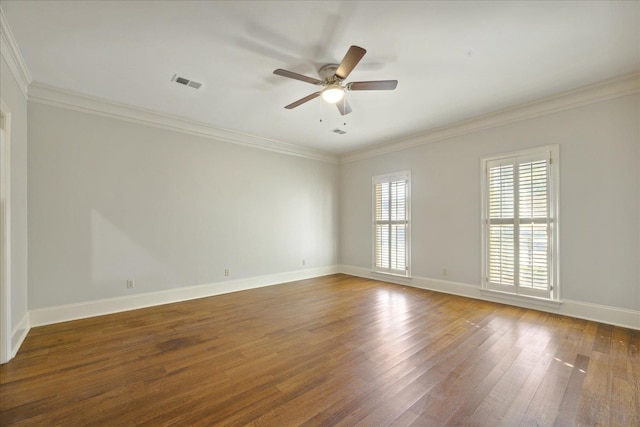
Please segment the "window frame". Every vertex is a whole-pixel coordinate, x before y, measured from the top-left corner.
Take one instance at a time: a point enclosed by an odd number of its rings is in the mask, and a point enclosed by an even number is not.
[[[532,298],[550,301],[560,301],[559,262],[559,222],[559,166],[560,162],[559,145],[548,145],[545,146],[481,158],[481,256],[482,260],[481,277],[481,290],[486,291],[498,292],[521,298],[528,299]],[[512,163],[516,166],[528,161],[539,160],[549,158],[547,179],[548,205],[548,228],[549,232],[548,243],[549,260],[548,265],[549,289],[542,290],[519,285],[519,277],[514,277],[514,285],[501,284],[489,281],[489,234],[490,230],[489,211],[489,164],[499,165]],[[520,248],[518,244],[519,237],[517,230],[523,217],[519,216],[513,220],[514,226],[514,255],[518,260]],[[515,198],[518,194],[519,181],[514,181],[514,210],[519,201]],[[518,276],[515,269],[514,276]]]
[[[377,175],[372,177],[372,269],[374,273],[410,278],[411,276],[411,176],[410,171],[401,171],[392,173]],[[391,182],[403,180],[406,182],[405,187],[405,217],[404,221],[405,225],[405,270],[400,270],[382,267],[378,267],[376,261],[377,236],[376,227],[379,223],[376,218],[376,184],[382,183]]]

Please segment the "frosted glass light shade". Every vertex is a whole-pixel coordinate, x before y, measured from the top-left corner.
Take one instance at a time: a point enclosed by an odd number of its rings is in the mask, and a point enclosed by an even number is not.
[[[322,97],[326,102],[334,104],[341,100],[344,96],[344,89],[339,86],[331,86],[322,91]]]

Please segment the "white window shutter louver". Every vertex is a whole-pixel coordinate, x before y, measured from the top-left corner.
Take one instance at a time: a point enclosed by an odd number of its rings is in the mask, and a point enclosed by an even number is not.
[[[404,175],[398,176],[380,177],[374,178],[374,271],[404,275],[408,275],[408,261],[407,257],[408,249],[408,178]]]
[[[484,232],[485,282],[483,286],[491,289],[546,298],[550,298],[550,293],[553,288],[553,215],[551,193],[551,158],[549,153],[489,159],[485,162],[484,192],[485,190],[484,211],[486,216],[483,222]]]

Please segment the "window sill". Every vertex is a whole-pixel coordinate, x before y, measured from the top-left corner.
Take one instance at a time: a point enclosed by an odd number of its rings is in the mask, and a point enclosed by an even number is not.
[[[371,271],[373,275],[378,275],[382,277],[391,277],[395,279],[403,279],[409,281],[411,281],[411,276],[393,273],[386,272],[382,272],[373,270]]]
[[[562,305],[562,301],[558,300],[552,300],[530,296],[512,294],[495,290],[487,289],[480,289],[481,293],[483,294],[497,299],[514,302],[522,302],[545,307],[548,308],[554,308],[559,309]]]

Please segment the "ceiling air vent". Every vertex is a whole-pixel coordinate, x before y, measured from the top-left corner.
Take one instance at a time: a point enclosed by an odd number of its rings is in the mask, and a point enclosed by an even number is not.
[[[342,134],[346,134],[347,132],[337,128],[335,129],[333,129],[332,132],[342,135]]]
[[[176,74],[172,77],[172,81],[176,82],[176,83],[198,89],[202,86],[202,83],[197,82],[183,77],[181,77]]]

